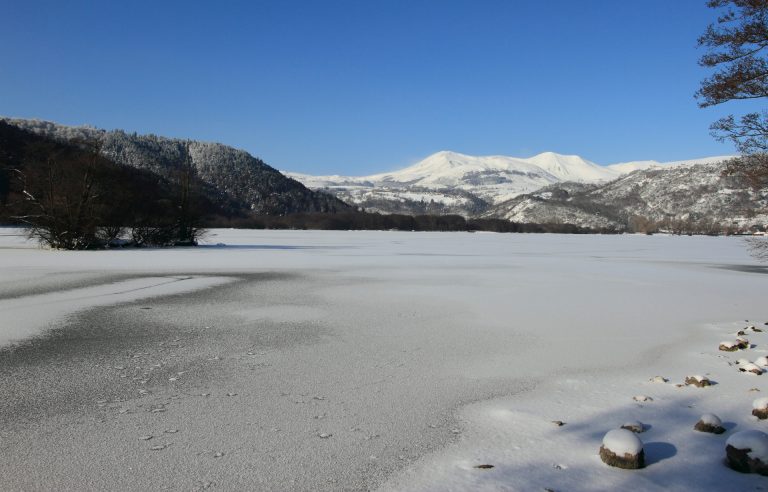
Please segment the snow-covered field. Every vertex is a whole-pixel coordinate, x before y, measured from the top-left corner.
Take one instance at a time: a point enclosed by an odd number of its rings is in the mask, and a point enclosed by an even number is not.
[[[749,257],[740,239],[717,237],[508,235],[501,234],[213,230],[202,247],[189,249],[59,252],[38,249],[7,229],[0,229],[0,487],[4,490],[146,490],[150,489],[289,490],[755,490],[765,486],[763,476],[740,474],[723,466],[725,442],[737,430],[768,429],[768,424],[751,416],[752,400],[765,395],[764,377],[740,372],[735,361],[768,355],[768,271]],[[642,422],[647,468],[635,471],[610,468],[601,462],[597,452],[606,432],[634,419]],[[751,324],[766,332],[747,331],[752,349],[730,353],[718,351],[718,345]],[[717,413],[727,431],[720,436],[693,431],[695,422],[706,413]],[[696,373],[718,383],[706,388],[676,385]],[[651,382],[658,375],[670,381]]]

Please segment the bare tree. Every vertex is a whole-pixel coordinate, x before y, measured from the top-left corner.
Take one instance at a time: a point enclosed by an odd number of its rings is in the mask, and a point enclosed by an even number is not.
[[[176,245],[196,245],[198,238],[202,232],[199,226],[200,213],[196,210],[197,193],[198,195],[197,184],[198,182],[196,170],[193,164],[188,144],[185,150],[185,155],[180,167],[177,171],[175,178],[177,190],[176,203],[177,209],[176,232]]]
[[[708,49],[698,62],[701,66],[715,69],[715,73],[701,82],[701,86],[696,95],[700,107],[708,107],[736,100],[750,100],[768,97],[768,0],[708,0],[708,6],[722,12],[715,23],[709,25],[698,41],[699,46]],[[746,114],[737,119],[732,114],[711,124],[712,135],[719,141],[732,141],[743,157],[730,162],[726,173],[744,176],[757,188],[768,184],[768,111],[763,110]]]
[[[75,152],[50,145],[40,144],[31,154],[31,158],[39,162],[16,171],[22,184],[22,193],[24,204],[23,213],[14,218],[29,225],[30,236],[51,247],[63,249],[86,249],[97,244],[98,212],[101,197],[97,181],[99,159],[98,148],[92,147],[85,152]]]

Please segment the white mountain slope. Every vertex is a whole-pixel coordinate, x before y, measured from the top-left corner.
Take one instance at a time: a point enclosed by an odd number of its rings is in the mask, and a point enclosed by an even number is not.
[[[489,218],[499,218],[521,223],[564,223],[597,229],[603,228],[646,232],[658,229],[682,232],[746,231],[756,226],[761,231],[768,222],[768,188],[754,189],[743,179],[736,176],[723,176],[726,166],[724,162],[703,163],[647,167],[606,183],[579,184],[575,183],[558,183],[489,208],[482,215]]]
[[[714,164],[734,157],[736,156],[716,156],[714,157],[707,157],[698,159],[678,161],[673,161],[662,163],[653,160],[639,161],[633,161],[613,164],[606,167],[615,171],[622,175],[638,170],[653,168],[671,167],[675,166],[697,164]]]
[[[565,181],[584,183],[606,182],[638,169],[705,162],[720,161],[726,157],[707,158],[691,161],[679,161],[672,163],[659,163],[655,161],[642,161],[621,163],[610,166],[601,166],[575,155],[563,155],[547,152],[528,158],[501,156],[472,156],[444,150],[402,170],[360,177],[342,176],[316,176],[294,173],[284,173],[312,189],[329,191],[348,203],[374,211],[389,213],[456,213],[473,216],[488,207],[553,184]]]

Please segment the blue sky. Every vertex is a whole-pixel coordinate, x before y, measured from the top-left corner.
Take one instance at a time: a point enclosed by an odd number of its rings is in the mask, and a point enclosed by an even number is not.
[[[746,103],[699,110],[692,96],[707,71],[697,66],[696,39],[715,16],[702,0],[493,1],[364,0],[175,2],[169,1],[0,1],[0,114],[218,142],[247,150],[278,169],[315,173],[366,174],[403,167],[438,150],[451,150],[476,155],[501,154],[527,157],[543,151],[577,154],[601,164],[640,159],[673,160],[732,153],[733,147],[712,140],[707,126],[721,115],[751,108]]]

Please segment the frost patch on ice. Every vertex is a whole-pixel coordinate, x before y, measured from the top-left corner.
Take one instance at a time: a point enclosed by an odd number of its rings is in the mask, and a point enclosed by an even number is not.
[[[91,287],[68,290],[46,294],[26,296],[21,298],[0,300],[0,319],[4,320],[0,328],[0,347],[21,342],[27,339],[43,334],[45,330],[54,327],[69,315],[90,308],[119,304],[156,297],[179,294],[208,288],[233,281],[234,277],[224,277],[171,276],[167,277],[145,277]]]

